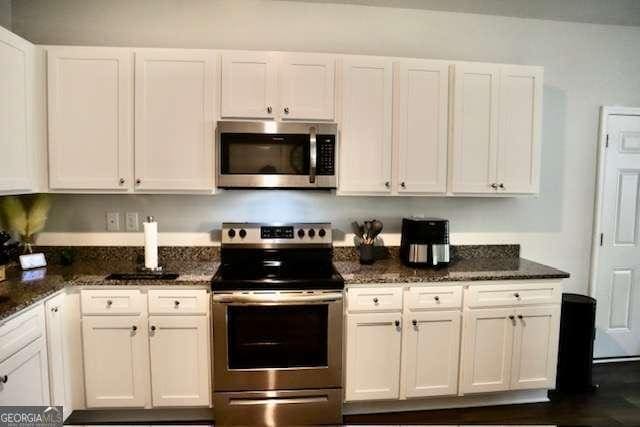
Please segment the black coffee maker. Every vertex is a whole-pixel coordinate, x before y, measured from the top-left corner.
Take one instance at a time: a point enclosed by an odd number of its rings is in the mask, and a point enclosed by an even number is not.
[[[450,260],[450,253],[448,224],[448,220],[439,218],[413,218],[403,218],[402,224],[400,254],[400,258],[405,265],[416,267],[436,267],[449,264]]]

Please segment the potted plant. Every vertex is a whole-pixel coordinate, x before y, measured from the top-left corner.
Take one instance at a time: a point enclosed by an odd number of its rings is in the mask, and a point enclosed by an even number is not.
[[[8,196],[3,198],[0,203],[5,229],[19,238],[23,253],[32,253],[36,234],[42,230],[46,223],[50,206],[50,198],[45,194],[39,194],[34,196],[26,196],[22,199],[15,196]]]

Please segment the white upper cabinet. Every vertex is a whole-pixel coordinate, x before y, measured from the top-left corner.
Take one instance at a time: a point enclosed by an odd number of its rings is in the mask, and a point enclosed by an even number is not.
[[[499,65],[487,64],[459,64],[455,66],[454,87],[452,165],[452,186],[451,191],[455,193],[491,193],[496,191],[491,185],[496,182],[496,156],[497,144],[499,87],[498,82],[500,71]]]
[[[214,163],[214,111],[217,71],[216,54],[208,51],[140,49],[135,52],[135,191],[192,191],[213,190]]]
[[[281,55],[280,64],[280,109],[279,113],[282,119],[321,120],[334,120],[335,62],[335,56],[318,54],[302,54],[292,53]]]
[[[339,193],[344,194],[388,194],[391,190],[392,122],[392,59],[360,57],[344,57],[342,69],[342,111],[339,172]]]
[[[394,116],[397,160],[396,164],[397,172],[394,182],[394,192],[411,194],[430,193],[446,193],[448,128],[448,104],[449,64],[443,61],[409,60],[394,64],[396,97]]]
[[[537,193],[539,189],[539,168],[543,71],[541,67],[519,66],[502,66],[500,73],[500,118],[498,144],[497,177],[499,192],[512,193]]]
[[[27,192],[33,190],[31,151],[29,129],[31,121],[30,106],[30,90],[33,66],[34,47],[31,43],[0,27],[0,158],[2,158],[2,167],[0,167],[0,194]]]
[[[451,192],[466,194],[482,193],[507,194],[529,194],[539,192],[539,163],[542,93],[542,67],[463,63],[455,65],[453,107],[453,131],[451,164]]]
[[[231,52],[222,54],[221,85],[221,117],[228,118],[276,118],[277,98],[277,65],[275,56],[270,52]]]
[[[51,190],[94,190],[125,191],[131,186],[132,132],[131,120],[132,112],[132,54],[130,49],[73,47],[48,47],[49,176]]]

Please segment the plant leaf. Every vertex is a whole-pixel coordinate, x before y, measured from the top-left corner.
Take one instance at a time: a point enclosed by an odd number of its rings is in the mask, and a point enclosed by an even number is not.
[[[1,205],[5,220],[5,225],[8,230],[21,236],[26,235],[28,226],[27,214],[23,205],[19,198],[12,196],[7,196],[2,201]]]
[[[31,236],[43,230],[47,220],[51,204],[49,197],[45,194],[39,194],[34,199],[29,211],[27,236]]]

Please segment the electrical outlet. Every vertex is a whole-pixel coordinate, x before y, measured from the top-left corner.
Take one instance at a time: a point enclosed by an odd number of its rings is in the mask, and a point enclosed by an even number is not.
[[[106,215],[106,225],[107,231],[113,232],[117,232],[120,231],[120,216],[118,212],[107,212]]]
[[[135,232],[139,231],[139,216],[137,212],[128,212],[125,214],[126,218],[126,231],[131,232]]]

